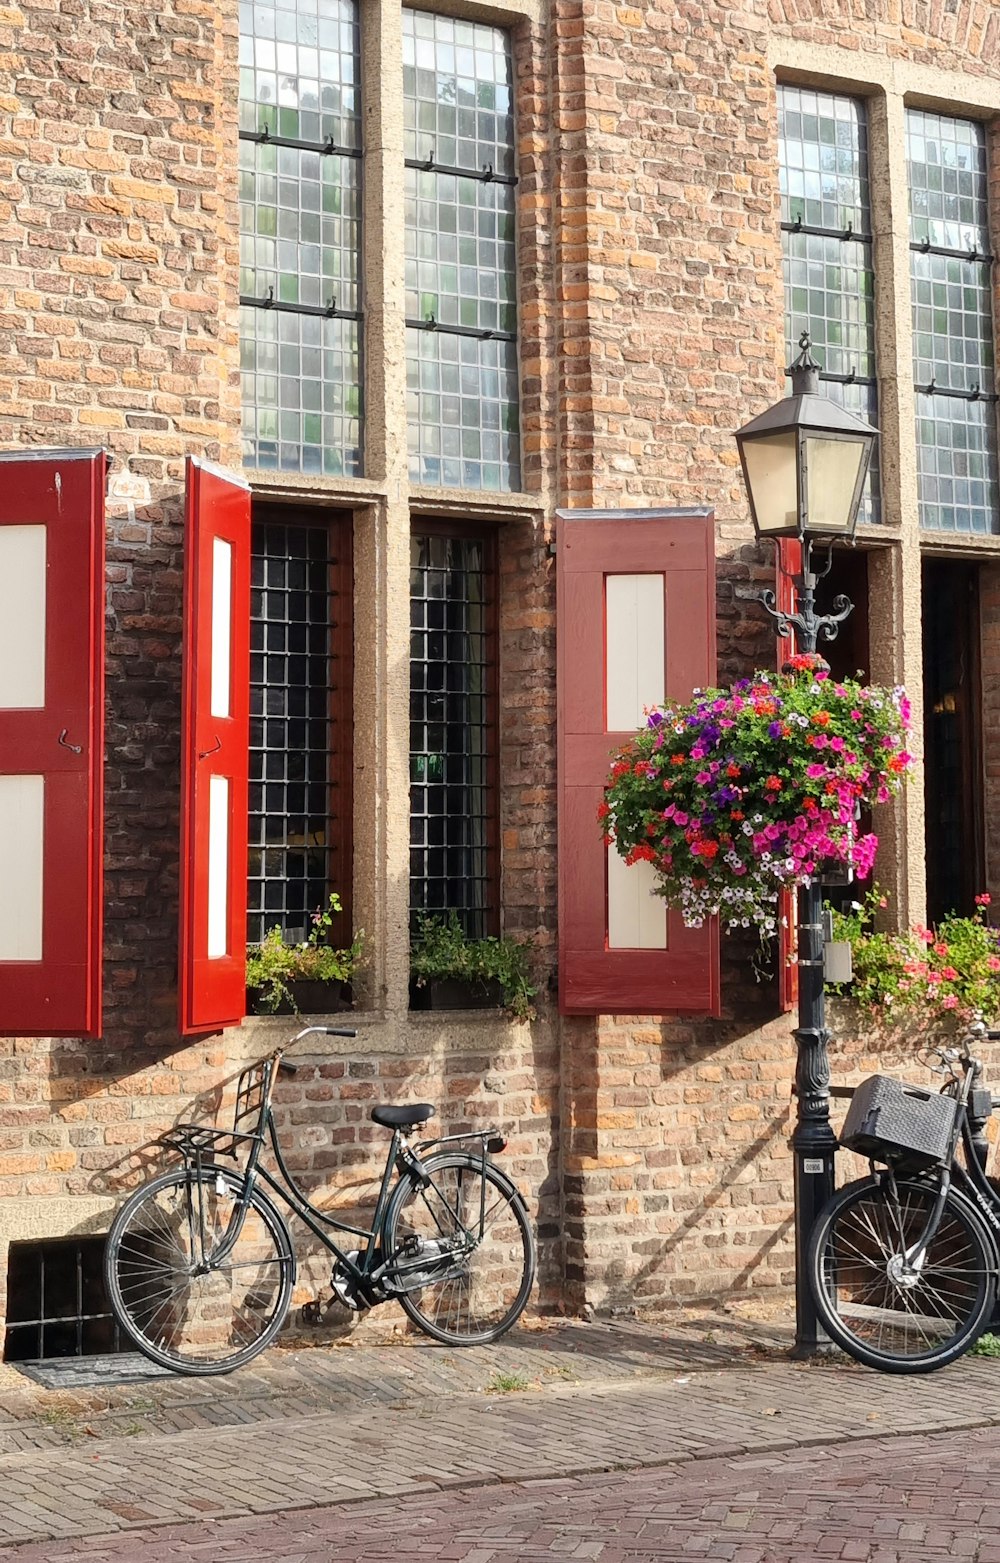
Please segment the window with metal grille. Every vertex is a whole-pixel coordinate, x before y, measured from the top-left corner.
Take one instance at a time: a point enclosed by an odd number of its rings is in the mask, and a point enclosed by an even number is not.
[[[403,10],[403,39],[406,172],[406,277],[407,382],[410,476],[415,483],[510,491],[520,487],[514,193],[516,187],[510,39],[502,29],[418,11]]]
[[[907,111],[907,146],[910,210],[911,285],[920,521],[926,529],[980,533],[1000,533],[1000,503],[991,293],[992,258],[989,239],[985,132],[980,124],[921,111]]]
[[[492,535],[455,534],[423,527],[411,540],[411,660],[410,761],[411,800],[410,901],[413,924],[419,913],[441,914],[454,909],[468,935],[479,938],[498,929],[496,826],[496,706],[495,549]]]
[[[355,0],[258,0],[240,5],[241,355],[245,462],[255,467],[354,476],[361,472],[361,413],[359,272],[360,205],[358,176],[361,156],[358,15]]]
[[[798,337],[807,330],[820,363],[824,395],[877,426],[871,209],[869,191],[867,120],[862,101],[791,86],[778,86],[781,221],[785,299],[785,333],[789,365],[798,354]],[[859,519],[879,521],[879,477],[876,450],[873,454]]]
[[[132,1349],[130,1343],[122,1340],[110,1309],[103,1278],[104,1235],[37,1242],[13,1242],[9,1249],[7,1276],[8,1295],[4,1355],[6,1361],[31,1361],[49,1358],[90,1356]]]
[[[336,889],[346,910],[344,943],[349,943],[351,878],[351,537],[349,517],[330,523],[261,507],[255,514],[252,538],[248,940],[259,941],[267,930],[277,925],[292,940],[306,937],[310,916]]]

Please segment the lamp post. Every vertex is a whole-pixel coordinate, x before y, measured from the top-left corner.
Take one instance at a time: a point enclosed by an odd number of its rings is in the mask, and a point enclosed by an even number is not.
[[[830,569],[834,539],[853,540],[864,485],[877,430],[820,394],[819,367],[811,356],[809,334],[802,333],[799,357],[791,367],[792,393],[739,430],[736,436],[757,539],[795,537],[802,545],[801,574],[796,577],[796,612],[780,612],[773,591],[761,595],[781,637],[797,633],[800,651],[815,653],[819,639],[832,640],[854,604],[838,595],[831,614],[816,614],[815,585]],[[814,1355],[824,1340],[813,1302],[806,1267],[807,1242],[816,1216],[833,1194],[836,1139],[829,1121],[829,1072],[823,970],[822,889],[816,878],[798,892],[798,1025],[794,1033],[797,1049],[795,1080],[796,1122],[793,1133],[796,1278],[796,1357]],[[828,543],[826,567],[818,572],[812,563],[812,544],[819,539]]]

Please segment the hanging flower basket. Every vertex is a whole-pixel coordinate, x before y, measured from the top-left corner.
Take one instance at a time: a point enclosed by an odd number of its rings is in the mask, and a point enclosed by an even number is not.
[[[599,814],[608,840],[629,863],[648,860],[656,870],[658,893],[681,910],[686,925],[696,927],[716,913],[728,928],[756,926],[764,938],[777,930],[778,893],[808,883],[826,864],[851,864],[860,879],[870,873],[878,837],[858,833],[858,808],[885,801],[901,787],[911,763],[904,744],[910,709],[904,692],[833,679],[819,656],[793,657],[780,675],[761,672],[724,690],[696,690],[690,703],[649,711],[646,725],[616,756]]]

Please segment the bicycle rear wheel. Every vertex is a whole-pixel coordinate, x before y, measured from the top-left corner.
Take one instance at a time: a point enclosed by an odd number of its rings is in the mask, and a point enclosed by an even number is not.
[[[193,1170],[174,1169],[135,1191],[118,1212],[107,1239],[105,1277],[111,1305],[119,1324],[139,1349],[156,1364],[181,1374],[227,1374],[251,1360],[277,1336],[290,1304],[296,1265],[287,1226],[277,1210],[258,1188],[252,1190],[243,1208],[244,1180],[240,1174],[206,1168],[199,1179]]]
[[[938,1193],[933,1184],[901,1180],[891,1187],[887,1179],[869,1178],[842,1188],[819,1216],[810,1239],[808,1259],[810,1282],[821,1323],[833,1340],[863,1365],[893,1373],[924,1373],[947,1365],[968,1349],[990,1318],[996,1291],[996,1257],[993,1243],[973,1206],[955,1190],[949,1191],[940,1223],[919,1268],[906,1264],[905,1255],[919,1242]]]
[[[472,1154],[453,1152],[430,1158],[422,1164],[430,1180],[425,1187],[407,1176],[397,1185],[386,1217],[385,1242],[392,1285],[407,1289],[394,1294],[409,1317],[421,1330],[445,1344],[472,1345],[494,1342],[514,1324],[526,1305],[534,1281],[536,1264],[534,1243],[524,1205],[513,1183],[493,1165]]]

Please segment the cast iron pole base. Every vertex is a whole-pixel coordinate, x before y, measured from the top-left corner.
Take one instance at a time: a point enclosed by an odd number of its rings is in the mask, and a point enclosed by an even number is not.
[[[797,1048],[795,1084],[796,1123],[792,1138],[794,1169],[796,1297],[796,1337],[794,1356],[801,1358],[813,1355],[830,1343],[819,1323],[808,1278],[808,1241],[818,1214],[834,1193],[834,1155],[838,1144],[829,1121],[829,1035],[826,1029],[823,961],[822,890],[815,881],[800,889],[798,898],[799,988],[799,1024],[794,1034]]]

